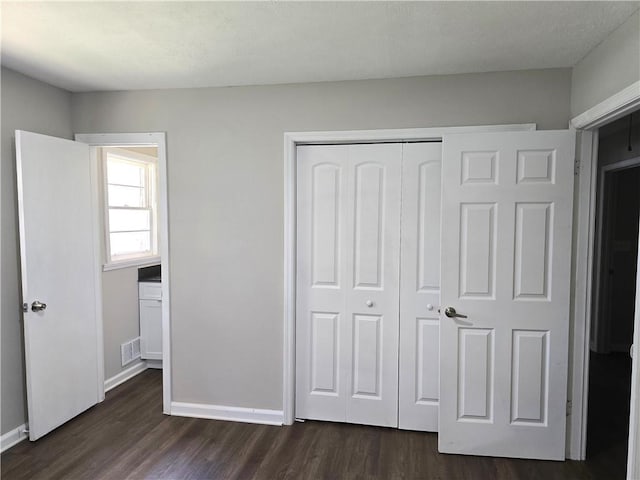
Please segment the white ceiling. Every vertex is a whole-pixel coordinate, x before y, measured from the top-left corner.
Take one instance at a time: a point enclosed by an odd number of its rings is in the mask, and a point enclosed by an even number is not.
[[[638,2],[247,2],[10,2],[2,1],[2,65],[71,91],[121,90],[289,83],[380,78],[542,68],[571,67],[639,8]]]

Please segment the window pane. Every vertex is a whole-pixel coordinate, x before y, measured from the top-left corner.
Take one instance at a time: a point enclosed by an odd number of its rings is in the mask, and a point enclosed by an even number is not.
[[[151,253],[150,242],[150,231],[144,232],[133,232],[111,233],[110,237],[111,257],[119,255],[137,253]]]
[[[128,162],[116,159],[108,155],[107,158],[107,182],[111,184],[128,185],[130,186],[145,187],[145,165]]]
[[[135,210],[109,209],[109,230],[112,232],[150,230],[150,218],[151,214],[150,210]]]
[[[145,207],[145,200],[144,189],[139,187],[120,186],[114,185],[108,185],[108,198],[109,206],[134,207]]]

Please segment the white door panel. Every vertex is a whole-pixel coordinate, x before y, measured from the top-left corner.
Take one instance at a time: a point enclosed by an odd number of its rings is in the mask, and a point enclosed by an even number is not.
[[[300,418],[345,421],[346,404],[347,350],[341,346],[346,345],[345,309],[347,264],[345,248],[348,156],[343,146],[324,146],[323,148],[313,147],[299,147],[297,151],[298,166],[297,195],[297,290],[296,325],[296,416]]]
[[[440,452],[564,460],[569,314],[570,253],[571,245],[574,135],[567,131],[536,132],[450,135],[443,139],[443,185],[442,266],[441,309],[450,306],[469,318],[450,318],[441,314],[440,355],[441,360],[439,446]]]
[[[440,215],[441,193],[441,163],[442,151],[440,143],[412,143],[404,145],[403,160],[401,251],[401,272],[399,374],[399,428],[413,430],[438,431],[439,371],[439,317],[438,313],[440,289]]]
[[[98,402],[101,378],[98,362],[97,317],[99,310],[97,299],[97,247],[94,217],[96,209],[93,200],[89,147],[84,144],[17,130],[16,138],[21,267],[23,301],[30,306],[36,300],[46,304],[46,309],[36,312],[30,308],[24,314],[26,375],[30,440],[35,440]]]
[[[401,145],[298,146],[298,209],[296,367],[297,373],[296,416],[304,418],[392,426],[397,425],[398,279]]]
[[[348,422],[384,426],[397,426],[398,382],[399,267],[401,176],[402,144],[387,144],[383,145],[349,145],[349,170],[354,193],[348,192],[347,245],[354,245],[347,251],[349,267],[346,276],[351,287],[346,296],[346,311],[351,323],[345,337],[351,346],[347,405],[346,417]]]

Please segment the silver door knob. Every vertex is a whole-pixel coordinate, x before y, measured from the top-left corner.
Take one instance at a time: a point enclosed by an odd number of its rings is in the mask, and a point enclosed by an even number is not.
[[[468,318],[466,315],[458,314],[455,309],[456,308],[450,307],[446,307],[444,312],[447,317],[452,318]]]
[[[372,300],[367,300],[365,303],[367,307],[372,307],[374,303]]]
[[[31,306],[31,310],[34,312],[42,311],[46,309],[47,305],[45,303],[41,303],[41,302],[37,300],[33,302]]]

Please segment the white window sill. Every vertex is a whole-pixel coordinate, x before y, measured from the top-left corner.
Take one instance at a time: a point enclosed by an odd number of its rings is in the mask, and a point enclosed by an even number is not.
[[[126,260],[105,264],[103,266],[103,271],[108,271],[126,268],[135,267],[139,267],[155,265],[160,264],[161,259],[158,255],[153,257],[149,257]]]

